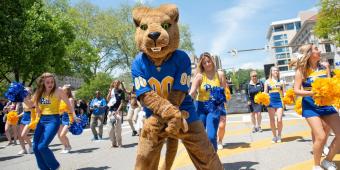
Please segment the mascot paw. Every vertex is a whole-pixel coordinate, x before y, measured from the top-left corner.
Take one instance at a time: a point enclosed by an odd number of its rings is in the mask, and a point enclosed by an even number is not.
[[[171,136],[177,136],[180,132],[181,129],[183,133],[186,133],[188,130],[188,124],[186,120],[189,116],[189,113],[185,111],[181,111],[179,115],[176,115],[176,117],[169,120],[167,124],[168,125],[166,129],[165,129],[167,133],[171,134]]]
[[[160,116],[156,115],[151,115],[150,117],[145,120],[144,125],[143,127],[141,136],[144,138],[146,138],[155,142],[159,141],[158,140],[158,137],[163,129],[165,128],[165,123],[163,119]]]

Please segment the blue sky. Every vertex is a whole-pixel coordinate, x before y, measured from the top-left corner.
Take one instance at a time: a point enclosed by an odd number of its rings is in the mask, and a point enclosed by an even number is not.
[[[299,11],[308,10],[316,7],[320,0],[230,0],[212,0],[210,1],[204,0],[119,0],[88,0],[102,8],[117,8],[121,4],[126,3],[133,4],[138,1],[150,6],[157,6],[164,3],[173,3],[178,6],[180,13],[180,22],[189,25],[191,32],[196,55],[198,55],[205,51],[207,51],[220,56],[222,61],[222,65],[224,69],[235,68],[263,68],[263,64],[270,62],[269,52],[264,51],[257,51],[240,53],[235,57],[226,52],[235,48],[239,50],[254,48],[263,48],[266,43],[266,36],[270,23],[274,21],[293,18],[297,17]],[[81,0],[72,0],[73,3]]]

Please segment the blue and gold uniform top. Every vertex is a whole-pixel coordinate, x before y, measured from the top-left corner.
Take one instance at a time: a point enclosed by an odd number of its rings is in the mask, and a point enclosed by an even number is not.
[[[278,81],[274,79],[268,79],[266,82],[268,88],[268,92],[271,93],[282,93],[283,89],[283,81],[278,80]]]
[[[43,94],[40,100],[39,105],[39,106],[41,110],[42,115],[52,115],[59,114],[59,110],[60,100],[56,97],[58,96],[52,95],[48,96],[48,95]]]
[[[200,86],[199,86],[197,98],[195,98],[199,101],[208,101],[210,97],[210,89],[213,87],[220,87],[220,83],[219,78],[217,72],[216,72],[212,80],[208,79],[207,75],[204,72],[202,75],[202,82]]]
[[[133,79],[137,97],[141,96],[143,94],[152,90],[156,91],[158,95],[166,99],[167,99],[169,94],[171,90],[177,90],[185,92],[186,94],[185,98],[180,107],[180,110],[185,110],[190,114],[188,120],[187,118],[188,123],[198,120],[192,98],[187,94],[189,89],[191,73],[191,62],[189,56],[185,52],[180,50],[177,50],[173,52],[172,56],[163,63],[160,67],[156,67],[151,60],[149,60],[145,53],[139,53],[136,57],[132,64],[132,77]],[[144,110],[146,113],[146,117],[149,117],[153,112],[149,109],[144,106]]]
[[[317,70],[313,71],[312,69],[308,69],[307,72],[307,77],[303,83],[302,81],[302,85],[304,89],[305,90],[309,90],[310,92],[312,85],[313,81],[319,78],[327,78],[327,72],[324,68],[320,67]]]

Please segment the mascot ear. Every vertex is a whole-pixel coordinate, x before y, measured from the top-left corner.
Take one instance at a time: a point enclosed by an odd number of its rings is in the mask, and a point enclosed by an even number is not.
[[[150,11],[150,8],[146,7],[136,7],[138,8],[134,8],[132,12],[132,15],[135,26],[138,27],[140,26],[141,19]]]
[[[171,20],[172,20],[177,23],[179,19],[179,14],[177,6],[173,4],[163,4],[165,5],[161,5],[158,9],[169,16],[170,16]]]

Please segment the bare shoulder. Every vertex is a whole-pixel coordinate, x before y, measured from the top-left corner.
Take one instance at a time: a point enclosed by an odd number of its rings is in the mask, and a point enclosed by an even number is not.
[[[217,72],[220,77],[224,77],[225,75],[223,71],[219,70]]]

